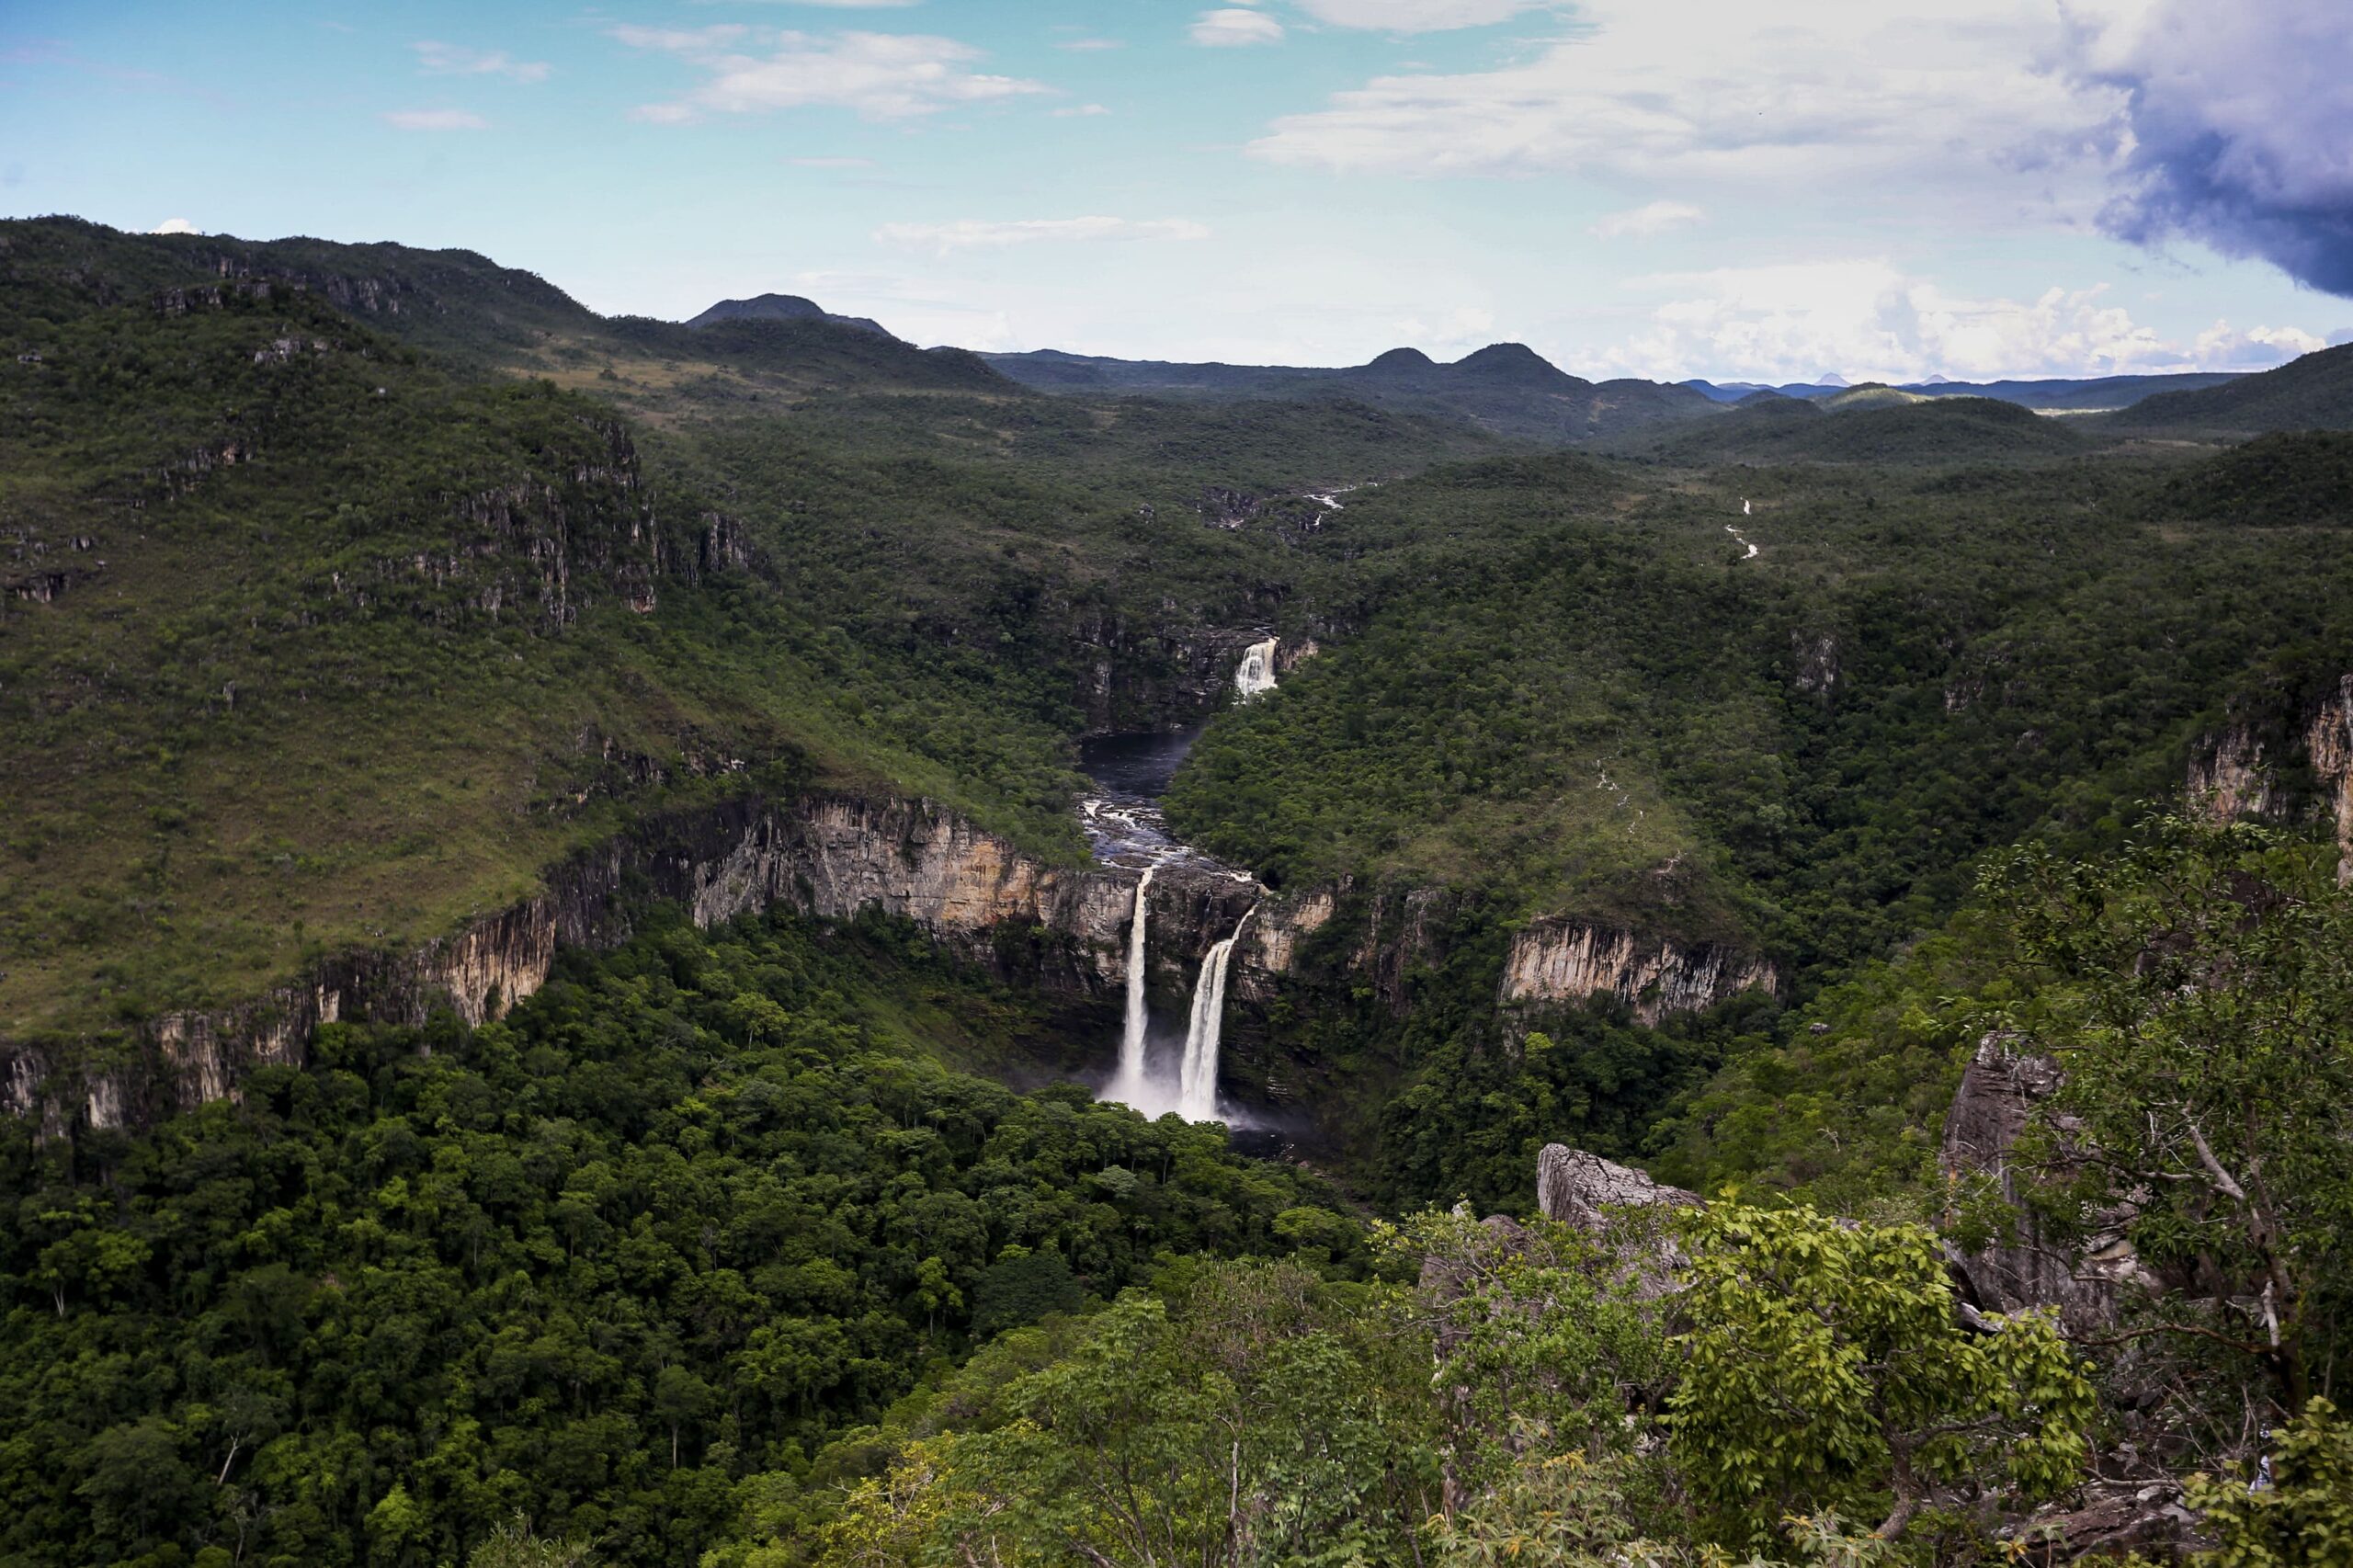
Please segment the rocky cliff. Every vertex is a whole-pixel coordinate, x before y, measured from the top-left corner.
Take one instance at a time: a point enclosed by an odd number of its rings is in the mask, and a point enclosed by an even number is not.
[[[1770,962],[1719,943],[1684,944],[1575,920],[1547,920],[1529,925],[1513,938],[1498,997],[1506,1006],[1578,1001],[1608,992],[1626,999],[1639,1022],[1654,1023],[1669,1013],[1699,1010],[1751,988],[1779,994],[1779,975]]]
[[[2345,675],[2300,706],[2258,716],[2238,716],[2192,749],[2184,788],[2191,810],[2216,821],[2254,820],[2287,823],[2316,820],[2333,825],[2339,848],[2339,880],[2353,881],[2353,675]]]
[[[2089,1233],[2063,1243],[2052,1239],[2025,1199],[2035,1179],[2063,1179],[2064,1171],[2027,1172],[2016,1150],[2037,1106],[2059,1087],[2058,1068],[2046,1058],[2018,1051],[2000,1036],[1983,1040],[1963,1075],[1942,1131],[1941,1165],[1949,1183],[1990,1178],[2006,1202],[2018,1207],[2012,1232],[1976,1252],[1951,1251],[1952,1268],[1977,1307],[2004,1313],[2039,1306],[2057,1307],[2064,1320],[2078,1329],[2111,1320],[2125,1291],[2158,1288],[2160,1282],[2143,1266],[2124,1233],[2132,1216],[2122,1210],[2093,1216]]]
[[[1108,995],[1120,986],[1137,873],[1114,868],[1047,865],[997,836],[924,801],[821,794],[784,802],[749,796],[659,818],[553,869],[541,893],[408,953],[357,952],[333,956],[302,980],[243,1006],[169,1015],[153,1022],[129,1050],[108,1052],[0,1042],[0,1109],[40,1117],[48,1132],[146,1123],[172,1111],[229,1096],[254,1067],[301,1064],[318,1026],[340,1020],[417,1025],[444,1006],[472,1024],[494,1017],[546,983],[560,947],[605,948],[627,939],[650,903],[675,902],[703,926],[778,906],[837,919],[871,909],[916,922],[967,960],[1078,995]],[[1153,882],[1150,926],[1161,988],[1188,988],[1201,954],[1232,930],[1258,892],[1207,863],[1165,869]]]

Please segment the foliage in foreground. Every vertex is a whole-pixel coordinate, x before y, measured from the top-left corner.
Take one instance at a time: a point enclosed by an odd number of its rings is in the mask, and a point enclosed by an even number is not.
[[[457,1561],[519,1511],[546,1536],[594,1536],[611,1562],[687,1562],[733,1528],[745,1494],[788,1486],[818,1448],[883,1409],[982,1332],[1076,1308],[1142,1277],[1161,1255],[1287,1251],[1286,1230],[1346,1250],[1350,1231],[1296,1172],[1230,1156],[1220,1130],[1144,1120],[1066,1085],[1025,1096],[938,1065],[937,1051],[1000,1052],[1040,1021],[1027,1005],[946,966],[904,926],[832,931],[782,917],[710,937],[676,928],[565,972],[506,1021],[475,1030],[325,1030],[312,1068],[256,1074],[239,1104],[216,1104],[142,1138],[38,1148],[16,1122],[0,1154],[0,1558],[16,1564],[175,1563],[212,1546],[254,1564],[427,1564]]]

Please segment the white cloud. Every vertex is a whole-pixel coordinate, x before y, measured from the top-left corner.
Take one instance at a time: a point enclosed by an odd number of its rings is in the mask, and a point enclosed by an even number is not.
[[[1286,33],[1278,20],[1256,10],[1230,7],[1203,12],[1191,25],[1188,35],[1195,44],[1209,47],[1237,47],[1281,41]]]
[[[2030,301],[1956,294],[1883,258],[1854,258],[1662,275],[1632,280],[1629,289],[1660,297],[1643,325],[1602,358],[1617,372],[1673,381],[1699,372],[1772,381],[1806,379],[1832,370],[1856,381],[1909,381],[1938,373],[1961,380],[2136,373],[2275,363],[2319,341],[2293,327],[2234,334],[2222,323],[2188,344],[2166,340],[2109,299],[2106,285],[2071,290],[2054,287]]]
[[[2270,368],[2296,357],[2329,347],[2329,340],[2295,327],[2275,328],[2260,325],[2243,331],[2232,329],[2227,322],[2219,320],[2194,340],[2192,354],[2200,367],[2219,369],[2258,369]]]
[[[1058,42],[1053,47],[1065,51],[1078,52],[1095,52],[1115,51],[1125,47],[1123,40],[1097,37],[1085,37]]]
[[[185,234],[196,234],[201,233],[190,221],[183,217],[170,217],[149,231],[150,234],[164,235]]]
[[[1303,9],[1320,21],[1339,27],[1411,33],[1453,29],[1495,24],[1532,9],[1550,8],[1554,0],[1299,0]]]
[[[1682,225],[1699,222],[1706,216],[1701,209],[1688,203],[1661,199],[1638,208],[1607,214],[1592,225],[1590,232],[1597,237],[1607,239],[1623,237],[1651,237]]]
[[[471,131],[489,129],[489,121],[478,114],[460,109],[394,110],[381,116],[388,124],[404,131]]]
[[[551,73],[551,66],[544,62],[515,61],[503,51],[485,52],[427,40],[413,45],[422,69],[431,74],[499,74],[526,85],[544,81]]]
[[[824,37],[788,29],[767,37],[764,54],[732,51],[730,46],[752,39],[751,28],[722,25],[689,30],[615,27],[608,33],[625,45],[676,53],[707,71],[707,79],[679,100],[639,107],[632,117],[655,123],[681,123],[711,113],[750,113],[806,107],[845,108],[870,119],[904,119],[958,107],[1048,92],[1043,84],[971,70],[983,52],[949,38],[849,31]]]
[[[1086,118],[1105,116],[1112,113],[1107,107],[1098,103],[1089,103],[1082,105],[1061,108],[1051,111],[1053,118]]]
[[[1805,7],[1757,5],[1752,0],[1594,0],[1577,12],[1578,30],[1540,42],[1527,58],[1491,71],[1387,74],[1334,96],[1324,107],[1279,118],[1249,151],[1272,162],[1341,170],[1417,175],[1577,173],[1633,184],[1718,182],[1750,191],[1779,187],[1819,198],[1824,183],[1850,174],[1867,176],[1873,194],[1915,187],[1927,170],[2032,172],[2046,185],[2085,161],[2105,157],[2117,94],[2068,81],[2038,66],[2059,48],[2061,20],[2043,0],[1811,0]]]
[[[1103,216],[1089,216],[1067,219],[1012,221],[964,220],[943,223],[891,223],[875,230],[874,238],[880,243],[925,248],[942,254],[960,250],[995,248],[1036,243],[1164,240],[1196,241],[1209,238],[1211,231],[1198,222],[1176,219],[1137,221]]]

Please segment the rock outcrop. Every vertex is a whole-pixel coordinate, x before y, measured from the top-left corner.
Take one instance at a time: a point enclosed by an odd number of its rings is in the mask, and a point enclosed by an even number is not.
[[[2020,1205],[2029,1185],[2017,1160],[2016,1148],[2038,1105],[2058,1088],[2061,1075],[2047,1058],[2017,1051],[2001,1036],[1983,1040],[1963,1074],[1942,1132],[1941,1165],[1949,1181],[1992,1178],[2004,1199],[2018,1209],[2014,1233],[1975,1253],[1951,1252],[1952,1268],[1977,1308],[2007,1313],[2032,1307],[2055,1306],[2070,1327],[2090,1327],[2111,1321],[2125,1291],[2157,1289],[2161,1282],[2143,1265],[2124,1233],[2131,1216],[2124,1210],[2099,1215],[2089,1235],[2062,1243],[2048,1236],[2031,1208]]]
[[[1657,1182],[1645,1173],[1597,1155],[1555,1143],[1546,1145],[1540,1153],[1537,1170],[1538,1209],[1547,1219],[1598,1233],[1608,1228],[1609,1210],[1658,1207],[1702,1207],[1702,1200],[1693,1192]]]
[[[540,988],[563,947],[608,948],[628,939],[650,903],[676,903],[704,927],[777,906],[841,919],[872,909],[918,923],[964,960],[1078,995],[1110,995],[1124,981],[1124,945],[1137,873],[1110,867],[1048,865],[1004,839],[925,801],[817,794],[785,802],[746,796],[700,810],[663,816],[553,869],[541,893],[408,953],[355,952],[330,957],[312,975],[244,1006],[170,1015],[153,1021],[127,1059],[93,1066],[86,1052],[0,1043],[0,1109],[40,1117],[47,1131],[145,1124],[175,1110],[234,1095],[238,1082],[256,1066],[301,1064],[317,1027],[338,1020],[420,1025],[442,1006],[477,1025]],[[1168,983],[1188,985],[1202,953],[1233,930],[1259,891],[1205,863],[1163,869],[1152,886],[1154,947]]]
[[[1779,983],[1776,969],[1764,960],[1722,944],[1685,945],[1576,920],[1539,921],[1519,932],[1511,943],[1499,998],[1506,1006],[1576,1001],[1610,992],[1628,1001],[1638,1021],[1654,1023],[1669,1013],[1700,1010],[1744,991],[1758,988],[1778,994]]]

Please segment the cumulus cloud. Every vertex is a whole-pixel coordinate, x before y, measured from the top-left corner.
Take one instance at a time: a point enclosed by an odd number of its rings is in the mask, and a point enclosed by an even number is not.
[[[929,249],[940,254],[967,249],[990,249],[1038,243],[1165,240],[1195,241],[1210,238],[1211,230],[1197,222],[1179,219],[1131,220],[1103,216],[1087,216],[1068,219],[1009,221],[964,220],[943,223],[890,223],[875,231],[874,238],[881,243]]]
[[[396,129],[415,131],[442,131],[486,130],[490,122],[481,115],[469,111],[445,108],[393,111],[383,114],[383,119]]]
[[[515,61],[503,51],[485,52],[427,40],[413,45],[422,69],[432,74],[502,75],[524,85],[544,81],[551,73],[551,66],[544,62]]]
[[[1320,21],[1339,27],[1407,33],[1444,30],[1492,25],[1533,9],[1549,8],[1552,0],[1300,0],[1302,8]]]
[[[1188,33],[1193,43],[1208,47],[1237,47],[1281,41],[1286,32],[1279,21],[1262,12],[1235,6],[1204,12],[1192,23]]]
[[[2145,245],[2184,236],[2230,256],[2268,259],[2302,282],[2337,294],[2353,295],[2353,29],[2341,0],[2080,0],[2070,10],[2068,68],[2075,79],[2122,94],[2121,127],[2129,133],[2120,191],[2101,212],[2101,226],[2120,238]]]
[[[2023,0],[1815,0],[1801,10],[1736,0],[1694,0],[1669,7],[1643,0],[1594,0],[1578,11],[1579,30],[1540,44],[1529,57],[1490,71],[1394,74],[1336,95],[1322,108],[1278,119],[1251,153],[1279,164],[1421,175],[1581,172],[1642,184],[1679,177],[1808,187],[1844,173],[1906,168],[2048,169],[2086,151],[2115,112],[2109,97],[2037,66],[2059,42],[2059,27],[2046,8]]]
[[[724,24],[690,30],[621,26],[608,29],[614,39],[631,47],[674,53],[704,70],[707,79],[680,99],[639,107],[632,117],[654,123],[683,123],[711,114],[750,113],[806,107],[846,108],[870,119],[897,119],[1048,91],[1044,84],[972,70],[983,51],[953,40],[935,36],[846,32],[825,37],[789,30],[764,35],[739,26]]]
[[[1598,238],[1651,237],[1675,228],[1701,222],[1706,215],[1701,209],[1688,203],[1661,199],[1638,208],[1607,214],[1593,225],[1590,232]]]
[[[2235,333],[2221,323],[2189,343],[2168,341],[2110,298],[2105,285],[2072,290],[2054,287],[2031,301],[1959,294],[1880,257],[1823,262],[1665,274],[1637,279],[1628,287],[1653,297],[1646,322],[1605,358],[1618,372],[1677,380],[1705,365],[1722,374],[1775,381],[1810,378],[1829,368],[1856,380],[1915,381],[1936,373],[1964,380],[2265,368],[2322,344],[2292,326]]]
[[[149,233],[155,235],[196,234],[201,232],[188,220],[183,217],[171,217],[151,229]]]
[[[1081,105],[1060,108],[1051,111],[1053,118],[1087,118],[1106,116],[1112,112],[1108,107],[1098,103],[1088,103]]]
[[[2215,369],[2257,369],[2270,368],[2296,357],[2329,347],[2330,340],[2295,327],[2276,328],[2261,325],[2243,330],[2234,329],[2227,321],[2218,321],[2193,340],[2192,357],[2200,368]]]

